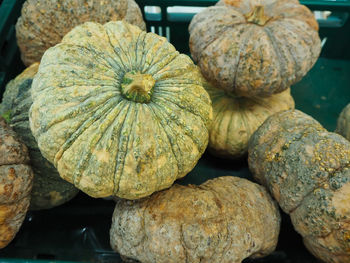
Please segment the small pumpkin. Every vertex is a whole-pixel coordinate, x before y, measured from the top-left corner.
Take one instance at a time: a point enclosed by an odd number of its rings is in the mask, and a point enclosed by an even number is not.
[[[6,246],[12,241],[22,224],[29,206],[31,188],[32,190],[33,173],[31,168],[28,164],[29,160],[28,152],[26,147],[18,138],[16,134],[6,123],[4,119],[0,116],[0,249]]]
[[[249,97],[256,96],[260,97],[282,92],[301,79],[315,63],[320,53],[321,48],[317,22],[312,12],[296,0],[273,0],[269,1],[247,0],[220,0],[215,6],[209,7],[194,16],[189,26],[190,38],[190,48],[192,56],[200,67],[205,77],[215,86],[235,95]]]
[[[296,110],[277,113],[266,120],[253,135],[249,143],[249,167],[257,181],[266,186],[284,211],[290,215],[294,227],[303,237],[304,243],[311,253],[325,262],[332,263],[345,263],[350,261],[350,245],[349,241],[350,231],[349,221],[350,217],[350,142],[338,134],[326,131],[316,120],[301,112]]]
[[[250,137],[253,133],[268,117],[277,112],[294,108],[294,101],[290,93],[290,88],[279,94],[273,95],[267,98],[252,98],[236,97],[228,94],[224,91],[207,85],[206,89],[211,97],[213,110],[213,119],[211,127],[209,131],[209,142],[208,147],[210,152],[217,156],[225,158],[236,158],[241,157],[247,153],[248,147],[248,142]]]
[[[198,186],[192,185],[184,186],[175,184],[169,189],[155,193],[147,198],[133,201],[123,200],[117,200],[112,220],[112,224],[110,232],[110,242],[113,249],[125,257],[145,263],[183,263],[188,262],[239,263],[246,257],[256,258],[268,255],[276,248],[280,224],[280,216],[277,206],[263,187],[244,179],[230,176],[225,176],[210,180]]]
[[[75,0],[67,0],[63,1],[57,0],[26,0],[22,6],[21,15],[16,24],[16,31],[17,43],[21,52],[21,57],[24,64],[28,66],[36,62],[40,62],[41,57],[48,48],[60,43],[64,35],[76,26],[88,21],[92,21],[100,23],[125,19],[127,22],[132,23],[138,26],[144,31],[146,27],[142,14],[138,6],[134,0],[109,0],[97,1]]]
[[[102,24],[88,22],[75,28],[63,38],[62,42],[46,51],[32,85],[33,104],[30,110],[30,123],[33,134],[44,157],[54,164],[62,178],[76,185],[76,187],[93,197],[103,197],[114,195],[129,199],[141,198],[161,189],[168,188],[175,180],[184,176],[191,171],[206,148],[208,141],[208,129],[212,116],[212,108],[209,96],[203,87],[203,79],[199,70],[188,56],[178,53],[172,45],[164,38],[152,33],[147,33],[123,21]]]
[[[336,132],[338,133],[350,141],[350,102],[342,111],[339,116],[337,122]]]
[[[30,210],[48,209],[62,204],[70,200],[78,193],[78,189],[71,184],[60,178],[58,173],[54,166],[50,163],[42,156],[35,140],[30,130],[28,113],[32,102],[30,91],[33,78],[37,72],[39,64],[35,63],[26,69],[13,80],[7,84],[2,103],[0,105],[0,115],[6,116],[8,123],[17,134],[19,138],[23,141],[29,150],[30,164],[34,173],[34,181],[31,195]]]

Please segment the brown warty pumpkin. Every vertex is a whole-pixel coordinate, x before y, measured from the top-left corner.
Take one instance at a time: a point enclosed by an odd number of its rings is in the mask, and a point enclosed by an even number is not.
[[[61,42],[63,36],[76,26],[85,22],[90,21],[101,23],[125,19],[125,21],[140,27],[143,31],[147,28],[143,20],[141,11],[134,0],[93,0],[89,1],[85,0],[26,0],[22,7],[21,16],[18,20],[16,26],[16,31],[17,43],[20,49],[22,60],[27,67],[35,62],[40,62],[41,57],[47,49]]]
[[[138,260],[144,263],[180,263],[197,262],[220,263],[239,263],[247,257],[256,258],[266,256],[276,248],[280,225],[280,216],[277,206],[263,187],[245,179],[229,176],[225,176],[210,180],[198,186],[193,185],[183,186],[175,184],[169,189],[155,193],[149,197],[134,201],[122,200],[117,200],[112,220],[110,235],[112,248],[125,257]]]
[[[236,95],[249,97],[254,96],[266,96],[283,91],[301,79],[309,70],[313,66],[319,55],[321,47],[318,32],[318,25],[311,11],[296,0],[220,0],[215,6],[209,7],[194,16],[189,27],[190,37],[190,49],[193,57],[200,67],[204,75],[214,86],[225,90]]]
[[[32,189],[33,173],[31,168],[28,164],[29,160],[28,152],[26,146],[21,141],[17,139],[17,135],[6,123],[4,119],[0,116],[0,249],[9,244],[15,236],[22,224],[29,206],[31,189]]]
[[[296,110],[281,112],[273,115],[264,122],[252,136],[249,142],[249,167],[258,182],[266,186],[284,211],[290,215],[294,227],[303,237],[304,243],[312,254],[327,263],[349,263],[350,257],[350,142],[338,134],[326,131],[316,120],[301,112]]]

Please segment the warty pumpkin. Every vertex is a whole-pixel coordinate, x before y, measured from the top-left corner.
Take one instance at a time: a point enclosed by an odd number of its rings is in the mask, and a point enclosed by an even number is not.
[[[350,143],[340,135],[326,131],[316,120],[301,112],[296,110],[277,113],[266,120],[252,136],[249,145],[248,157],[249,167],[257,181],[266,186],[284,211],[289,214],[296,231],[303,236],[305,246],[318,258],[328,263],[347,263],[350,259],[350,227],[349,223],[350,215]]]
[[[194,16],[189,26],[190,38],[190,48],[193,59],[198,63],[204,75],[214,86],[239,96],[251,97],[255,96],[260,97],[282,92],[301,79],[309,70],[313,66],[319,55],[321,48],[317,22],[312,12],[296,0],[220,0],[215,6],[209,7]]]
[[[253,133],[268,117],[277,112],[294,108],[294,101],[290,93],[290,88],[278,94],[275,94],[267,98],[253,98],[235,97],[222,90],[207,85],[206,89],[211,97],[213,110],[213,119],[212,124],[209,130],[209,141],[208,148],[211,153],[217,156],[225,158],[236,158],[241,157],[247,153],[248,147],[248,141]]]
[[[4,119],[0,116],[0,249],[6,246],[12,241],[22,224],[29,206],[31,188],[32,190],[33,173],[30,166],[28,165],[29,159],[27,148],[18,138],[16,134],[6,123]]]
[[[134,0],[67,0],[63,1],[59,0],[26,0],[22,6],[21,15],[16,24],[16,33],[17,43],[21,52],[21,57],[24,64],[28,66],[36,62],[40,62],[41,57],[48,48],[60,43],[64,35],[76,26],[85,22],[90,21],[101,23],[125,19],[128,22],[140,27],[142,30],[146,30],[146,26],[143,20],[142,14],[138,6]]]
[[[70,200],[80,191],[71,184],[60,178],[58,173],[54,166],[43,157],[39,149],[35,139],[32,134],[29,125],[29,109],[32,104],[31,93],[30,93],[32,81],[40,65],[36,63],[26,69],[13,80],[8,83],[6,87],[2,102],[0,105],[0,114],[6,117],[8,123],[17,134],[20,139],[24,142],[28,149],[30,158],[30,164],[34,173],[34,178],[33,187],[31,195],[30,210],[48,209],[62,204]]]
[[[198,186],[192,185],[184,186],[175,184],[169,189],[155,193],[149,197],[132,201],[119,199],[116,203],[110,232],[111,244],[112,248],[123,256],[145,263],[183,263],[187,262],[220,263],[239,263],[246,257],[256,258],[268,255],[276,248],[280,224],[280,216],[277,206],[264,188],[245,179],[229,176],[225,176],[210,180]]]
[[[338,133],[350,141],[350,102],[342,111],[339,116],[337,122],[336,132]]]
[[[178,178],[185,176],[195,165],[206,148],[208,141],[208,129],[212,116],[211,100],[202,85],[204,80],[199,70],[188,56],[178,53],[172,45],[164,38],[152,33],[147,33],[123,21],[102,24],[89,22],[77,27],[65,36],[61,43],[45,52],[32,85],[33,104],[30,110],[30,121],[31,129],[42,153],[58,170],[62,178],[76,185],[76,187],[93,197],[104,197],[113,195],[129,199],[141,198],[159,190],[169,187]]]

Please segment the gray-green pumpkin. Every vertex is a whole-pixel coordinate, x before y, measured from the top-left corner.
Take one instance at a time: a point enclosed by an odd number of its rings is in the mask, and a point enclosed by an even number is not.
[[[61,176],[92,197],[104,197],[113,195],[129,199],[135,199],[150,195],[154,192],[171,186],[175,180],[184,176],[191,171],[208,145],[208,129],[212,115],[211,101],[208,94],[203,87],[203,78],[198,68],[188,56],[181,54],[164,38],[152,33],[147,33],[123,21],[102,24],[90,22],[78,26],[66,35],[60,44],[47,50],[42,59],[38,72],[33,81],[32,91],[33,103],[30,112],[30,123],[32,131],[44,156],[56,166]]]
[[[32,102],[30,91],[33,78],[37,72],[39,64],[35,63],[25,70],[13,80],[8,83],[4,94],[2,104],[0,104],[0,115],[3,115],[12,128],[18,135],[26,145],[29,151],[30,161],[34,174],[34,180],[30,205],[30,209],[34,210],[47,209],[63,204],[75,196],[79,191],[71,184],[60,178],[58,173],[54,166],[50,163],[42,156],[35,140],[30,130],[28,112]]]
[[[338,119],[337,122],[336,132],[338,133],[350,141],[350,102],[342,111],[340,114]]]

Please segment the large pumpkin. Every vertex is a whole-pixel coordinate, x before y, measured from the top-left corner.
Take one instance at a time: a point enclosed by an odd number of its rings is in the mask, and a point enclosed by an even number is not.
[[[253,135],[249,143],[249,167],[257,180],[268,188],[283,210],[290,215],[294,227],[303,237],[306,247],[317,257],[328,263],[347,263],[350,259],[350,149],[350,143],[340,135],[326,131],[318,122],[302,112],[296,110],[278,113],[267,119]]]
[[[247,153],[249,139],[253,133],[268,117],[277,112],[294,108],[294,101],[290,93],[290,89],[288,89],[282,93],[273,95],[267,98],[253,98],[235,97],[228,94],[226,92],[208,85],[206,89],[211,97],[213,109],[213,121],[209,131],[209,142],[208,149],[215,155],[225,158],[237,158],[242,156]]]
[[[254,96],[266,96],[283,91],[302,78],[314,64],[319,55],[321,49],[317,23],[312,12],[296,0],[220,0],[216,5],[208,8],[194,16],[189,27],[190,35],[190,49],[193,57],[200,67],[204,75],[213,85],[236,95],[249,97]]]
[[[203,79],[199,70],[188,56],[178,53],[172,45],[164,38],[152,33],[147,33],[123,21],[117,21],[103,25],[89,22],[77,27],[64,37],[62,43],[48,50],[43,56],[38,72],[33,81],[32,90],[33,104],[30,111],[30,122],[32,131],[44,156],[57,167],[61,177],[70,182],[86,193],[94,197],[102,197],[113,195],[131,199],[139,198],[168,187],[178,178],[185,176],[195,165],[206,148],[208,141],[208,133],[212,112],[210,97],[202,86]]]
[[[112,248],[124,256],[145,263],[183,263],[188,262],[233,263],[240,263],[244,258],[249,257],[255,258],[264,256],[272,252],[276,248],[280,224],[280,215],[276,205],[263,187],[242,178],[228,176],[224,176],[206,182],[199,186],[191,185],[187,186],[175,185],[169,189],[155,193],[150,197],[134,201],[118,200],[114,211],[110,233]]]
[[[60,178],[58,173],[54,166],[50,163],[42,156],[35,140],[30,130],[28,113],[32,102],[30,91],[33,78],[37,72],[39,64],[35,63],[25,70],[13,80],[8,83],[4,94],[2,104],[0,104],[0,115],[6,116],[8,122],[14,131],[18,134],[19,138],[23,141],[29,150],[30,164],[34,173],[34,180],[30,205],[30,210],[48,209],[62,204],[73,198],[78,193],[78,189],[71,184]]]
[[[18,20],[16,26],[16,32],[17,42],[21,52],[21,57],[24,64],[28,66],[35,62],[40,62],[41,57],[48,48],[57,44],[62,40],[63,36],[76,26],[88,21],[92,21],[102,23],[124,19],[128,22],[138,26],[145,31],[146,26],[143,20],[141,11],[134,0],[104,0],[100,1],[94,0],[90,1],[84,0],[26,0],[22,7],[21,16]]]
[[[6,123],[4,119],[0,116],[0,249],[4,247],[12,241],[22,224],[29,206],[31,188],[32,190],[33,173],[30,166],[28,165],[29,159],[27,148],[22,142],[18,140],[16,134]]]
[[[350,141],[350,102],[342,111],[339,116],[337,122],[336,132],[340,134]]]

